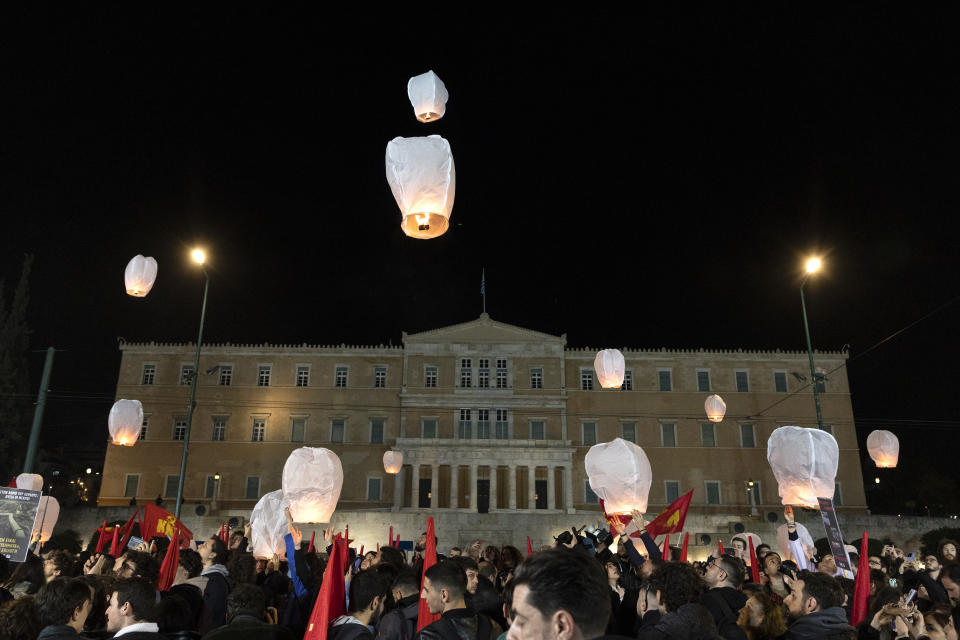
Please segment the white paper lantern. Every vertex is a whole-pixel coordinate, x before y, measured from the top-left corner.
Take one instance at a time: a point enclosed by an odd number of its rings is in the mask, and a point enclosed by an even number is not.
[[[645,513],[647,506],[648,496],[652,480],[652,471],[649,461],[642,448],[619,437],[608,443],[603,443],[592,446],[585,456],[585,468],[591,488],[598,497],[604,500],[604,508],[608,514],[629,514],[633,508]]]
[[[409,78],[407,87],[408,97],[413,107],[417,119],[422,122],[431,122],[444,116],[445,106],[449,96],[445,86],[441,79],[431,70],[423,74]]]
[[[47,542],[51,537],[59,516],[60,508],[58,501],[53,496],[42,496],[40,499],[33,530],[31,540],[35,541],[39,538],[41,544]]]
[[[621,387],[623,383],[625,372],[625,362],[624,357],[620,351],[615,349],[606,349],[598,352],[595,358],[594,366],[600,386],[606,389],[617,389]]]
[[[754,533],[748,532],[743,533],[735,534],[731,539],[731,547],[738,540],[743,544],[744,548],[742,558],[747,565],[750,566],[749,543],[751,539],[755,550],[762,542],[760,536]]]
[[[726,405],[724,401],[719,395],[714,394],[707,397],[704,404],[706,414],[709,420],[713,422],[721,422],[724,417],[726,409]]]
[[[251,541],[254,556],[260,558],[268,558],[285,552],[285,544],[284,537],[288,531],[282,490],[277,490],[263,495],[252,511],[250,523]]]
[[[870,456],[878,468],[892,468],[897,466],[899,453],[899,442],[897,437],[889,431],[883,430],[875,430],[868,435],[867,442],[867,448]]]
[[[787,525],[783,524],[778,527],[776,531],[776,537],[782,560],[792,560],[797,563],[797,558],[793,557],[792,548],[789,543],[789,533]],[[805,526],[800,523],[796,523],[796,530],[799,539],[805,552],[807,559],[812,558],[816,553],[816,549],[813,538]]]
[[[779,486],[779,493],[783,505],[797,505],[813,508],[819,508],[817,497],[833,498],[839,455],[838,445],[832,435],[820,429],[784,426],[774,430],[768,441],[767,458]]]
[[[137,400],[120,399],[112,406],[108,419],[108,428],[114,445],[125,446],[134,446],[140,434],[144,418],[143,410],[141,402]]]
[[[130,260],[125,270],[125,280],[126,292],[130,295],[136,297],[144,297],[148,294],[155,282],[158,270],[158,266],[156,260],[152,257],[146,257],[138,255]]]
[[[324,448],[301,447],[293,451],[285,462],[282,479],[284,501],[289,507],[295,522],[306,523],[325,523],[329,522],[337,503],[343,483],[343,474],[340,460],[333,452]]]
[[[401,470],[403,462],[403,453],[399,451],[391,451],[384,452],[383,463],[385,471],[390,474],[397,474]]]
[[[388,143],[386,151],[386,177],[402,215],[401,227],[404,233],[413,238],[424,239],[437,237],[445,233],[448,228],[455,196],[455,167],[449,143],[442,137],[434,135],[426,137],[395,138]]]
[[[42,476],[38,474],[26,473],[21,473],[16,478],[16,488],[21,489],[35,491],[43,491],[44,484],[44,480]]]

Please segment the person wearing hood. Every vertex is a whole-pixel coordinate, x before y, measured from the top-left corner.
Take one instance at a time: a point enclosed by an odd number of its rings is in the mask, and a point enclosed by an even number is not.
[[[710,613],[721,636],[727,640],[746,640],[745,632],[736,624],[741,610],[746,605],[747,597],[740,589],[743,583],[744,565],[740,559],[726,555],[716,558],[710,558],[707,563],[704,578],[707,589],[700,598],[700,602]]]
[[[842,607],[844,596],[842,588],[834,578],[818,572],[801,571],[792,579],[786,579],[791,591],[784,601],[789,622],[785,640],[854,640],[857,636],[855,629],[848,624],[846,613]]]
[[[661,618],[653,625],[642,624],[637,636],[638,640],[721,640],[710,612],[698,602],[704,587],[703,580],[695,568],[688,564],[678,563],[666,563],[651,574],[646,585],[647,589],[655,595]]]
[[[200,576],[208,579],[203,592],[205,618],[201,626],[201,632],[204,633],[226,624],[227,598],[233,586],[225,563],[228,551],[225,543],[218,536],[212,536],[198,546],[198,550],[202,563],[203,569]]]

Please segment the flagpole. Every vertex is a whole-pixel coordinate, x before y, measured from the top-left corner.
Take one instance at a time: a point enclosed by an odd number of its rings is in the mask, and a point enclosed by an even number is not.
[[[482,268],[481,288],[482,300],[482,308],[484,315],[486,312],[486,304],[485,281],[485,268]]]

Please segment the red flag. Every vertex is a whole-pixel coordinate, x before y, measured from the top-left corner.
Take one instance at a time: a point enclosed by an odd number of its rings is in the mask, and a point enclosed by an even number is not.
[[[683,530],[687,513],[693,494],[692,490],[680,497],[670,505],[653,520],[647,524],[646,529],[651,538],[655,538],[662,534],[676,533],[678,534]]]
[[[720,555],[722,555],[726,552],[723,545],[722,540],[718,540],[718,547]]]
[[[329,560],[323,578],[318,596],[313,608],[303,640],[326,640],[328,627],[331,622],[345,613],[345,584],[344,579],[348,553],[346,540],[339,534],[334,538]]]
[[[432,517],[428,517],[424,557],[423,576],[429,568],[437,564],[436,547],[434,521]],[[417,631],[419,631],[433,622],[440,619],[440,614],[430,614],[426,600],[421,598],[419,602]]]
[[[393,528],[392,524],[389,528],[388,543],[388,545],[392,546],[394,538],[393,533]]]
[[[192,539],[192,532],[179,520],[172,514],[162,508],[150,503],[144,506],[144,518],[142,532],[144,540],[148,541],[157,536],[172,537],[174,530],[178,529],[180,533],[180,547],[187,547]]]
[[[99,554],[102,553],[106,542],[112,538],[112,533],[107,531],[108,530],[105,520],[100,528],[95,531],[99,534],[95,552]]]
[[[400,536],[399,532],[396,536],[396,538],[394,546],[397,548],[399,548]]]
[[[220,539],[226,544],[228,544],[229,538],[229,523],[226,522],[222,524],[220,534]]]
[[[377,543],[376,544],[376,550],[378,554],[379,552],[380,545],[379,542]]]
[[[527,546],[528,557],[530,557],[533,555],[533,551],[530,538],[529,536],[526,536]]]
[[[316,530],[315,529],[312,533],[307,553],[312,553],[314,549],[314,543]]]
[[[850,624],[855,627],[865,620],[868,607],[868,603],[870,595],[870,577],[868,543],[868,532],[864,530],[859,556],[858,569],[856,577],[854,595],[850,617]]]
[[[361,545],[360,551],[359,552],[359,556],[362,558],[364,554],[364,545]]]
[[[345,528],[344,538],[346,542],[348,548],[349,548],[349,544],[351,540],[349,538],[349,525],[346,525]]]
[[[140,506],[137,509],[128,521],[124,527],[123,534],[123,538],[121,542],[121,549],[126,549],[128,542],[132,536],[133,528],[136,523],[135,520],[140,511]]]
[[[665,537],[662,550],[662,558],[666,561],[670,561],[670,544],[669,546],[670,537],[668,533]]]
[[[179,530],[175,529],[161,566],[157,584],[157,591],[167,591],[172,587],[179,564]]]
[[[139,511],[139,507],[135,512],[122,527],[115,527],[115,533],[111,542],[110,554],[116,558],[123,554],[125,547],[125,543],[129,538],[136,516]]]
[[[8,488],[17,488],[16,481],[16,476],[14,476],[8,485]]]
[[[685,563],[687,560],[687,556],[689,537],[689,532],[685,532],[681,550],[680,561]]]
[[[747,536],[748,541],[751,566],[752,579],[755,584],[759,584],[760,582],[759,568],[758,561],[753,540],[753,536]]]

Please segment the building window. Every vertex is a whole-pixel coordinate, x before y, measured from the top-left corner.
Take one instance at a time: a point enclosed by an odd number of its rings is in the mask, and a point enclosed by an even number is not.
[[[662,446],[667,447],[677,447],[676,425],[672,423],[661,423],[661,432]]]
[[[580,368],[580,376],[581,390],[593,390],[594,373],[592,369],[588,368]]]
[[[478,409],[477,414],[478,419],[477,422],[477,432],[476,437],[479,439],[490,439],[490,422],[489,409]]]
[[[589,481],[585,481],[585,492],[584,492],[586,504],[599,504],[599,499],[598,497],[591,488]]]
[[[621,386],[621,390],[628,391],[633,391],[633,372],[630,368],[624,371],[624,378]]]
[[[703,447],[717,447],[715,424],[711,422],[707,422],[705,423],[701,423],[701,443]]]
[[[167,475],[166,478],[164,498],[174,498],[177,496],[179,484],[179,475]]]
[[[740,432],[741,446],[745,448],[752,448],[756,447],[755,429],[753,424],[739,424]]]
[[[490,374],[489,359],[479,359],[478,365],[477,388],[489,388]]]
[[[545,421],[530,421],[530,439],[535,440],[545,440]]]
[[[384,441],[384,419],[371,419],[371,425],[370,440],[371,444],[382,444]]]
[[[749,392],[749,375],[747,371],[735,371],[735,376],[737,392]]]
[[[658,375],[659,391],[672,391],[672,371],[667,369],[658,370]]]
[[[582,423],[583,441],[584,446],[594,446],[597,442],[596,423]]]
[[[305,426],[306,418],[301,417],[299,418],[292,418],[291,425],[291,442],[303,442],[305,439]]]
[[[462,358],[460,362],[460,388],[470,388],[472,385],[472,360],[469,358]]]
[[[835,490],[833,498],[833,502],[834,506],[843,506],[843,502],[841,488],[841,483],[835,483]]]
[[[381,478],[367,478],[367,501],[375,502],[379,502],[381,498]]]
[[[508,380],[507,359],[496,359],[496,389],[504,389],[508,388]]]
[[[127,474],[125,481],[125,488],[124,497],[136,497],[138,493],[139,480],[140,478],[139,474]]]
[[[246,478],[245,497],[247,499],[254,500],[260,498],[260,477],[254,476]]]
[[[459,439],[472,439],[472,428],[471,409],[459,409],[459,421],[458,425],[459,431]]]
[[[181,365],[180,379],[179,384],[182,385],[190,385],[192,381],[194,370],[193,365],[189,364]]]
[[[621,423],[622,427],[622,437],[625,441],[636,443],[636,423],[630,422],[624,422],[626,423]]]
[[[762,504],[761,499],[761,484],[759,481],[749,481],[748,484],[747,489],[748,504],[755,506]],[[752,482],[752,487],[749,483]]]
[[[330,441],[333,443],[343,443],[345,440],[345,419],[335,419],[331,421],[331,430]]]
[[[233,365],[220,365],[219,378],[218,384],[221,386],[232,386],[233,369]]]
[[[666,503],[669,505],[679,499],[679,481],[667,480],[665,483],[665,493]]]
[[[834,436],[834,432],[833,427],[831,424],[823,424],[822,426],[822,430],[828,433],[832,436]]]
[[[374,368],[374,388],[385,388],[387,383],[387,367],[383,366],[378,366]]]
[[[508,414],[506,409],[496,409],[495,437],[497,439],[508,439],[509,435]]]
[[[788,393],[787,380],[787,376],[786,372],[782,371],[778,371],[774,373],[775,391],[779,393]]]
[[[710,374],[709,370],[697,370],[696,372],[698,392],[708,392],[711,390],[710,385]]]
[[[426,366],[424,373],[424,387],[431,388],[436,388],[438,384],[438,368],[435,366]]]
[[[538,367],[536,368],[530,368],[530,389],[543,389],[543,367]]]
[[[214,498],[215,494],[216,484],[217,481],[214,476],[207,476],[206,479],[205,486],[204,497],[209,499]]]
[[[826,370],[819,368],[817,368],[814,375],[814,380],[817,393],[826,393]]]
[[[271,371],[272,367],[271,365],[258,365],[258,386],[265,387],[270,386]]]
[[[296,387],[309,387],[310,370],[310,366],[297,366],[296,373]]]
[[[422,420],[422,437],[425,438],[431,438],[429,439],[437,438],[437,420],[431,419],[427,420]]]
[[[187,421],[185,417],[178,417],[174,419],[173,439],[180,441],[184,440],[186,431]]]
[[[335,366],[335,388],[346,388],[348,383],[348,366]]]
[[[253,421],[251,442],[260,442],[264,441],[266,420],[263,418],[254,418]]]
[[[155,381],[156,369],[156,364],[144,364],[142,368],[141,383],[143,385],[153,385]]]
[[[721,490],[719,481],[705,481],[706,497],[706,504],[711,505],[721,505]]]
[[[224,441],[227,422],[227,418],[223,416],[215,416],[213,419],[213,424],[212,441]]]
[[[146,440],[147,438],[148,429],[149,421],[149,417],[145,416],[142,423],[140,432],[138,440]]]

